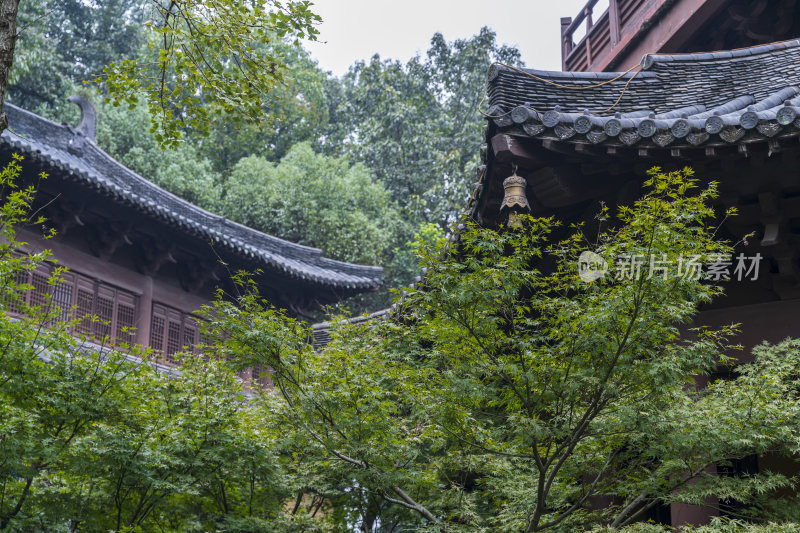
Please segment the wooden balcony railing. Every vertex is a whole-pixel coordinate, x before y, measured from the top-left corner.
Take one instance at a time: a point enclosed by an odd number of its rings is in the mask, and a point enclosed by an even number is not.
[[[659,0],[589,0],[575,18],[567,17],[561,19],[562,51],[562,67],[564,71],[579,71],[602,70],[609,63],[608,59],[613,56],[614,49],[629,35],[637,31],[641,22],[642,12],[651,10],[654,4],[660,4]],[[604,61],[597,61],[600,57]]]

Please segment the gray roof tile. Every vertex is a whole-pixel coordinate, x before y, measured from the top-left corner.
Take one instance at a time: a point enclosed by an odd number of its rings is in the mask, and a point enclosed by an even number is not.
[[[527,69],[516,69],[498,64],[492,65],[488,77],[488,97],[493,116],[523,106],[532,112],[517,109],[516,117],[526,117],[524,130],[540,138],[559,139],[555,128],[574,127],[579,134],[570,137],[568,142],[599,142],[618,144],[621,135],[644,146],[667,146],[662,142],[669,135],[677,138],[668,143],[670,148],[684,146],[691,142],[737,142],[742,136],[730,134],[724,127],[745,128],[753,132],[746,141],[767,140],[778,128],[791,135],[800,135],[791,112],[785,111],[779,121],[778,113],[785,105],[798,106],[800,78],[800,39],[738,50],[690,54],[647,55],[643,59],[641,72],[615,73],[551,72]],[[585,122],[576,126],[575,122],[587,107],[591,112],[591,128],[586,131]],[[508,121],[494,120],[500,130],[511,126]],[[646,133],[640,140],[630,134],[633,130]],[[689,134],[704,130],[709,133],[708,137]],[[599,87],[585,88],[598,83],[609,81]],[[601,130],[608,137],[598,141]],[[624,119],[612,119],[619,112]],[[540,122],[547,114],[547,122]]]

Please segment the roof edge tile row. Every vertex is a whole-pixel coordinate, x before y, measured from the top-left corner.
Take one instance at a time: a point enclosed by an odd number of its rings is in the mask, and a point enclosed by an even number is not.
[[[489,118],[502,132],[548,140],[577,143],[666,148],[735,144],[770,140],[775,137],[800,135],[800,39],[736,50],[693,54],[648,55],[643,58],[643,70],[623,73],[549,72],[494,64],[488,74]]]

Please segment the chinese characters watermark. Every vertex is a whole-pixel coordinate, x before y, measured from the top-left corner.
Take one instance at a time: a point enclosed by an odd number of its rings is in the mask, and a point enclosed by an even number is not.
[[[691,280],[727,281],[734,279],[738,281],[757,281],[759,274],[762,257],[760,253],[748,257],[741,252],[735,258],[724,254],[713,255],[703,263],[701,255],[678,256],[670,259],[666,253],[661,255],[623,254],[617,257],[614,264],[610,265],[604,258],[595,252],[585,251],[580,254],[578,265],[578,273],[581,280],[588,283],[602,278],[610,271],[616,281],[662,278],[661,279],[677,278]]]

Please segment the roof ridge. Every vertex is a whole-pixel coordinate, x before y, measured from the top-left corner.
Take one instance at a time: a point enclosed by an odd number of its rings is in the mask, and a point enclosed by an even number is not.
[[[368,265],[351,263],[322,256],[319,261],[320,263],[339,268],[351,269],[354,267],[358,267],[358,271],[369,272],[382,272],[383,268],[379,266]]]
[[[796,38],[788,40],[730,50],[707,52],[679,53],[671,54],[645,54],[640,63],[644,71],[659,63],[676,62],[711,61],[722,61],[734,58],[753,56],[769,53],[779,50],[800,47],[800,38]]]
[[[502,72],[506,72],[520,75],[524,73],[547,79],[557,79],[563,81],[573,80],[584,81],[611,80],[615,78],[623,82],[634,76],[641,78],[654,77],[656,73],[643,72],[638,74],[634,71],[624,72],[593,72],[571,71],[560,71],[540,70],[523,67],[519,67],[511,68],[504,64],[495,62],[490,66],[487,74],[488,82],[492,82]]]

